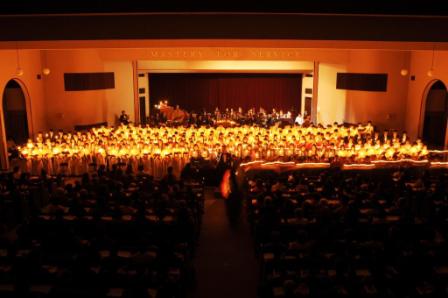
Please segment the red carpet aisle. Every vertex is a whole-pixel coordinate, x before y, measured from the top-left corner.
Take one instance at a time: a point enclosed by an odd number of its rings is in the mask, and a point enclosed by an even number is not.
[[[195,261],[197,284],[196,291],[192,293],[192,297],[197,298],[226,298],[233,297],[256,298],[257,290],[259,272],[249,228],[244,212],[244,208],[238,225],[232,227],[229,223],[226,211],[226,205],[224,200],[218,199],[213,199],[213,192],[206,192],[205,213],[203,217],[202,229]]]

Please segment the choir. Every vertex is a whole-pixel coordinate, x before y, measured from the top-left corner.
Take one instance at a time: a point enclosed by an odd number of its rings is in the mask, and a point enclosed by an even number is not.
[[[427,147],[419,140],[412,144],[404,132],[400,137],[397,132],[385,131],[381,134],[375,131],[371,123],[347,126],[335,124],[326,126],[308,126],[262,127],[258,126],[216,127],[157,127],[126,125],[115,127],[106,127],[94,128],[87,132],[65,133],[61,131],[57,132],[39,133],[34,141],[30,141],[18,149],[24,161],[23,167],[36,176],[43,169],[50,174],[65,173],[71,175],[79,175],[88,171],[91,164],[109,167],[117,163],[129,165],[135,170],[141,166],[156,178],[162,177],[168,167],[172,167],[177,175],[191,159],[202,159],[216,163],[224,153],[241,162],[248,162],[256,160],[271,161],[362,163],[369,163],[373,161],[386,160],[390,161],[403,159],[422,160],[428,155]]]

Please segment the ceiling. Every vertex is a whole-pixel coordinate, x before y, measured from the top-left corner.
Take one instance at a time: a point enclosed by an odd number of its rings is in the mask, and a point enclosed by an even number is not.
[[[40,15],[0,16],[0,41],[97,40],[124,40],[167,39],[177,40],[184,39],[228,39],[251,40],[263,39],[282,40],[312,40],[381,41],[422,42],[448,42],[448,16],[404,16],[382,15],[335,15],[288,13],[140,13],[138,14],[98,14]]]
[[[264,0],[251,0],[239,1],[235,0],[215,1],[196,0],[192,1],[172,0],[168,1],[114,0],[66,0],[62,1],[46,0],[12,0],[0,2],[0,14],[6,15],[21,14],[35,15],[40,14],[107,13],[182,12],[271,12],[294,13],[357,14],[415,15],[448,15],[448,10],[439,4],[427,1],[392,0],[394,1],[362,0],[297,0],[293,1],[281,0],[272,1]]]

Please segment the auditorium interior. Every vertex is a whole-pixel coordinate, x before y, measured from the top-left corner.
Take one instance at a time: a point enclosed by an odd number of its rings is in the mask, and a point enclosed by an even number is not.
[[[257,8],[203,7],[183,5],[176,9],[160,4],[130,7],[138,2],[110,6],[94,0],[90,11],[87,2],[68,1],[66,6],[43,0],[40,6],[4,6],[0,14],[0,162],[0,297],[78,297],[181,298],[231,297],[258,298],[325,297],[448,297],[448,13],[441,8],[391,5],[366,8],[349,0],[327,6],[312,5],[275,9],[262,4]]]

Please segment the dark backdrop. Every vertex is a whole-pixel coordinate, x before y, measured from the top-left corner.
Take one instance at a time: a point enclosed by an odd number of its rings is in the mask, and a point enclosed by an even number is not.
[[[301,92],[302,74],[232,74],[215,73],[211,74],[149,74],[149,87],[151,103],[155,104],[162,100],[168,100],[170,105],[178,105],[183,109],[190,111],[200,111],[204,109],[211,111],[218,107],[221,109],[242,107],[245,111],[250,108],[254,107],[258,109],[260,107],[271,110],[273,108],[286,110],[293,108],[296,112],[299,108],[301,103]]]

